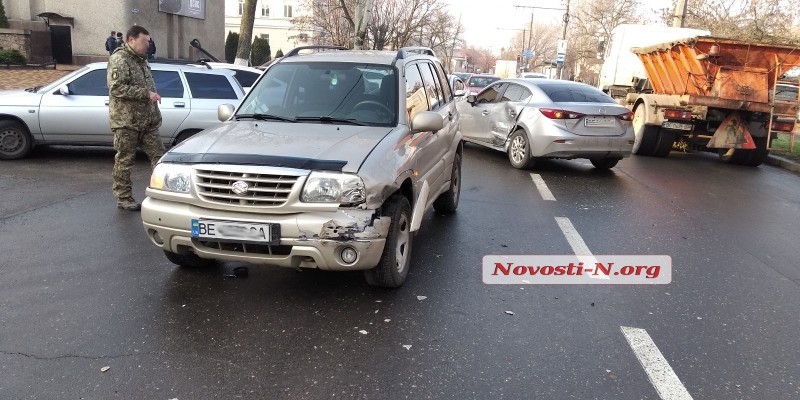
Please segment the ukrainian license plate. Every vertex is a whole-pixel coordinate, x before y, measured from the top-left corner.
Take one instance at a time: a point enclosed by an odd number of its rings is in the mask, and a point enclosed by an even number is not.
[[[258,223],[218,220],[200,219],[193,219],[191,232],[193,238],[217,241],[250,242],[262,244],[279,244],[280,238],[280,224]]]
[[[693,126],[692,125],[692,124],[673,122],[666,121],[662,123],[662,127],[667,129],[682,130],[691,130]]]
[[[589,117],[584,117],[584,125],[587,127],[611,127],[615,126],[615,117],[602,116],[598,117],[593,116]]]

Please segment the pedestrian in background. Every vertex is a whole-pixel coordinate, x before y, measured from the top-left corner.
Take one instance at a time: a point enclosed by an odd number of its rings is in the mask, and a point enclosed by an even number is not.
[[[121,47],[122,47],[125,42],[123,38],[123,33],[121,32],[117,32],[116,41],[116,48]]]
[[[116,32],[112,30],[110,36],[106,39],[105,44],[105,48],[108,52],[110,56],[111,55],[116,47],[117,47],[116,42]]]
[[[137,147],[141,147],[150,160],[153,168],[166,150],[157,132],[163,120],[158,105],[162,97],[156,92],[154,80],[147,59],[147,52],[149,45],[149,32],[141,26],[135,25],[127,31],[125,43],[122,47],[116,49],[110,58],[108,64],[107,81],[109,89],[109,113],[110,125],[114,135],[113,144],[116,151],[115,162],[112,174],[113,178],[112,191],[117,200],[118,208],[133,211],[140,210],[141,205],[133,199],[130,176],[135,160]]]
[[[156,46],[152,38],[152,36],[149,40],[149,46],[148,44],[147,54],[148,60],[152,60],[154,59],[154,55],[156,52]]]

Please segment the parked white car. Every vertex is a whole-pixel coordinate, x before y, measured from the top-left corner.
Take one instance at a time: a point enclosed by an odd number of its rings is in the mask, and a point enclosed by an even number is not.
[[[113,145],[113,135],[110,128],[108,108],[109,100],[106,68],[107,62],[89,64],[45,86],[18,90],[0,91],[0,159],[16,159],[25,157],[36,145]],[[202,130],[220,124],[216,110],[223,104],[238,104],[244,94],[242,87],[235,79],[233,72],[223,69],[204,69],[186,65],[150,64],[158,93],[163,97],[159,106],[163,119],[159,134],[166,145],[171,146]]]
[[[199,64],[191,64],[191,65],[203,68],[214,69],[226,69],[234,72],[234,77],[242,86],[245,92],[247,93],[264,71],[263,70],[247,66],[240,65],[221,62],[207,62],[205,61]]]

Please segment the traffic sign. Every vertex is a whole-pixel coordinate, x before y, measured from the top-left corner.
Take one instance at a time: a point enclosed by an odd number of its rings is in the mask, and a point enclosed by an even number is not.
[[[534,52],[530,50],[526,50],[521,54],[525,57],[533,57]]]
[[[565,40],[561,39],[563,40],[558,40],[557,51],[557,53],[566,53],[567,47],[567,40]]]

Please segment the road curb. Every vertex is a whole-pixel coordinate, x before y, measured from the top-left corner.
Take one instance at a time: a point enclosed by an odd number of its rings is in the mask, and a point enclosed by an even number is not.
[[[800,172],[800,164],[796,162],[777,156],[772,155],[768,155],[766,163],[770,165],[775,166],[794,172]]]

